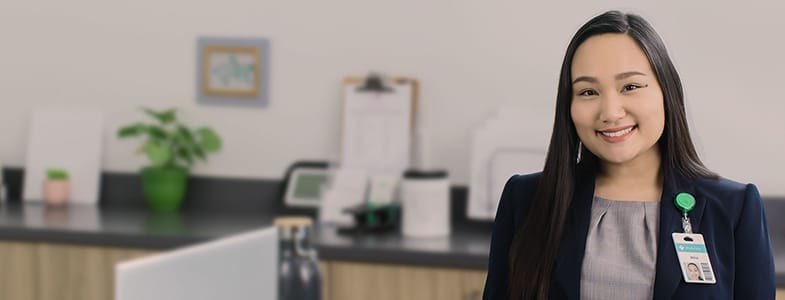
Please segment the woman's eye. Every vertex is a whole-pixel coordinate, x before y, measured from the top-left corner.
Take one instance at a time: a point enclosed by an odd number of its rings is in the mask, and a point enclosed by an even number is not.
[[[597,95],[596,91],[588,89],[586,90],[581,91],[577,94],[580,96],[595,96]]]
[[[623,87],[623,91],[632,91],[642,87],[642,86],[635,84],[628,84]]]

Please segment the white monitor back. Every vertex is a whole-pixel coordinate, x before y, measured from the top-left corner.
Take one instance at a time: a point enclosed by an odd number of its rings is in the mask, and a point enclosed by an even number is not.
[[[115,299],[120,300],[161,300],[266,299],[277,300],[278,241],[276,228],[272,227],[182,248],[117,264],[115,268]]]

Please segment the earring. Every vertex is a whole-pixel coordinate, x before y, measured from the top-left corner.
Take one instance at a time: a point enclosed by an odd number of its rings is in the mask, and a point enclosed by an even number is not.
[[[579,138],[578,148],[577,153],[576,164],[579,164],[581,162],[582,154],[582,143]]]

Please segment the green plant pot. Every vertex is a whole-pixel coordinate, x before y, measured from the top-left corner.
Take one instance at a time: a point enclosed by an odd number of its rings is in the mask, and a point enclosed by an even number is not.
[[[186,169],[174,167],[146,167],[141,170],[141,174],[144,194],[150,209],[155,212],[173,212],[179,210],[185,195],[186,187],[187,173]]]

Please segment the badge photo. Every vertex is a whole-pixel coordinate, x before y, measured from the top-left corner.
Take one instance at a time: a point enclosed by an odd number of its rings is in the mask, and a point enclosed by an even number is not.
[[[685,282],[689,283],[712,284],[716,284],[716,279],[703,238],[702,234],[673,233],[673,238],[676,252]]]

